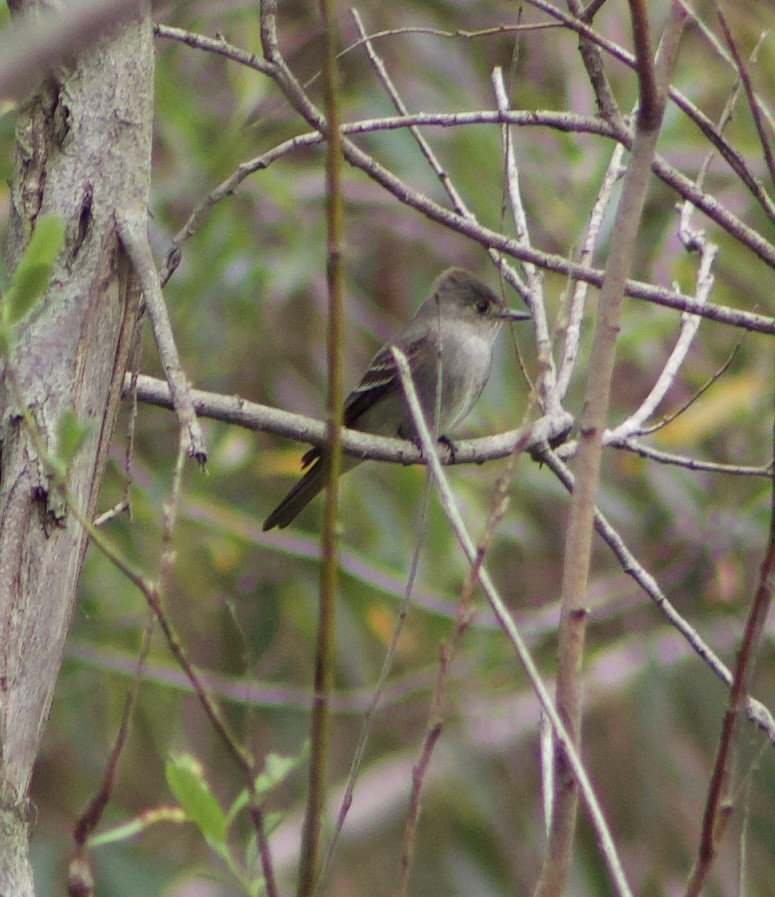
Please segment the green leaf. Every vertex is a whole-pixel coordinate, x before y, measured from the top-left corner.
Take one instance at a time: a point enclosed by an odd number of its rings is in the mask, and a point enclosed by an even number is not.
[[[180,823],[187,821],[182,810],[178,807],[163,806],[146,811],[125,823],[113,827],[101,833],[88,838],[89,847],[96,847],[130,840],[152,826],[161,823]]]
[[[282,781],[303,762],[307,759],[308,751],[308,745],[306,741],[298,755],[291,757],[284,757],[277,754],[268,754],[265,760],[263,772],[256,779],[255,784],[257,795],[262,795],[273,788]]]
[[[54,262],[64,243],[65,226],[61,216],[46,213],[37,220],[34,231],[26,251],[16,266],[9,289],[4,298],[3,319],[6,324],[14,324],[27,314],[44,293],[50,281]]]
[[[278,784],[300,765],[307,760],[309,743],[305,742],[298,755],[291,757],[285,757],[275,754],[267,755],[263,772],[256,777],[255,788],[257,796],[261,797]],[[247,789],[243,789],[237,796],[229,809],[226,817],[227,825],[231,824],[241,810],[247,807],[249,802],[249,795]]]
[[[284,814],[280,812],[271,812],[269,813],[265,813],[264,818],[264,824],[265,832],[267,836],[271,835],[280,825],[283,822]]]
[[[225,817],[221,808],[213,795],[205,778],[203,769],[197,760],[190,755],[170,756],[165,766],[165,774],[168,785],[188,817],[199,829],[212,848],[222,855],[227,854],[226,841],[227,826]]]
[[[230,807],[227,814],[227,826],[231,824],[241,810],[248,806],[249,796],[247,789],[242,789]]]
[[[109,844],[118,843],[129,840],[138,835],[147,827],[142,820],[138,818],[118,826],[112,828],[88,839],[88,843],[91,848],[95,848]]]

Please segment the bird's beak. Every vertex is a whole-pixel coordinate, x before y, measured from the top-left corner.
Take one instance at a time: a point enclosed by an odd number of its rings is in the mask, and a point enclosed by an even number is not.
[[[528,313],[510,309],[506,309],[498,314],[499,318],[508,320],[517,321],[530,320],[532,316]]]

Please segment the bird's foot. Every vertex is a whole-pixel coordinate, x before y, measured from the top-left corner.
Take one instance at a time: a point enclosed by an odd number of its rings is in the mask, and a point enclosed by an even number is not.
[[[449,451],[450,455],[448,463],[454,463],[456,458],[457,448],[454,442],[450,438],[445,435],[441,435],[438,441],[446,447]]]

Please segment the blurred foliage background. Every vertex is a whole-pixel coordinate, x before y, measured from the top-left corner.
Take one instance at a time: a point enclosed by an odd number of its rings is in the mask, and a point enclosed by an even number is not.
[[[167,606],[192,659],[213,678],[231,723],[256,755],[302,753],[308,729],[318,575],[320,500],[282,534],[261,534],[261,522],[297,475],[302,446],[208,421],[208,474],[188,465]],[[727,692],[600,545],[591,586],[584,753],[636,892],[644,897],[679,894],[693,859]],[[324,401],[326,303],[324,193],[321,151],[292,153],[252,177],[208,214],[165,292],[184,365],[193,385],[320,417]],[[511,651],[483,607],[452,668],[448,713],[426,790],[411,892],[427,896],[528,894],[541,867],[543,829],[537,749],[537,704]],[[694,472],[608,451],[599,502],[647,570],[714,649],[731,665],[766,540],[770,502],[768,480]],[[497,0],[431,0],[392,4],[367,0],[358,7],[369,32],[400,29],[375,43],[411,111],[492,110],[491,69],[506,69],[514,107],[596,112],[573,34],[557,29],[469,38],[412,31],[410,25],[454,33],[547,19],[529,6]],[[119,719],[147,611],[140,594],[100,556],[89,552],[62,676],[33,785],[37,816],[34,852],[40,895],[61,894],[73,824],[97,787]],[[432,502],[415,598],[369,743],[363,775],[334,867],[330,894],[393,893],[411,777],[425,726],[440,640],[448,636],[466,566],[438,507]],[[152,233],[159,260],[193,208],[241,163],[306,129],[266,77],[219,57],[159,39]],[[363,713],[390,637],[415,541],[424,472],[370,462],[341,481],[342,567],[331,778],[335,798],[348,768]],[[484,250],[401,205],[358,171],[346,167],[347,384],[354,384],[378,345],[410,316],[439,270],[456,263],[498,282]],[[706,321],[662,413],[681,406],[738,350],[730,367],[683,415],[652,438],[655,446],[698,458],[745,465],[767,465],[771,451],[773,356],[771,339]],[[161,638],[156,636],[105,827],[174,801],[163,773],[170,752],[189,752],[200,760],[217,799],[229,806],[242,784]],[[511,506],[486,561],[551,681],[567,497],[549,472],[523,457],[510,486]],[[532,240],[540,248],[569,256],[578,246],[612,147],[600,138],[524,128],[513,131]],[[112,897],[226,895],[240,892],[194,826],[171,823],[150,825],[137,837],[92,851],[98,894]],[[740,795],[707,895],[771,895],[775,872],[775,766],[772,747],[746,725],[740,742]],[[156,570],[177,442],[175,418],[164,410],[140,406],[133,458],[132,517],[112,521],[106,532],[141,569]],[[453,181],[483,224],[508,231],[498,128],[473,126],[425,131]],[[637,407],[659,374],[677,333],[679,313],[629,300],[619,350],[611,419],[617,423]],[[695,270],[676,238],[675,194],[653,182],[634,276],[691,292]],[[712,301],[772,315],[772,274],[760,260],[700,217],[720,250]],[[697,26],[687,28],[674,83],[715,121],[734,87],[735,76]],[[156,19],[260,52],[256,3],[194,0],[160,8]],[[474,436],[519,426],[528,401],[512,338],[502,338],[492,380],[465,429]],[[320,99],[321,35],[312,3],[282,2],[278,18],[283,51],[313,97]],[[272,793],[269,807],[281,815],[271,843],[285,893],[293,884],[306,782],[303,765]],[[343,115],[347,121],[391,114],[391,107],[361,47],[341,55]],[[410,184],[443,202],[442,190],[407,132],[360,137],[363,146]],[[472,532],[482,528],[503,462],[450,471]],[[669,106],[659,151],[692,177],[709,148],[696,128]],[[583,820],[570,892],[578,897],[611,893],[593,836]],[[727,166],[714,160],[706,187],[744,219],[768,235],[771,229]],[[726,11],[745,58],[773,19],[772,3],[741,2]],[[101,505],[108,509],[123,495],[128,413],[120,420]],[[759,177],[765,175],[750,115],[741,101],[727,132]],[[598,30],[629,47],[626,4],[608,2],[594,22]],[[773,110],[772,37],[764,41],[751,74],[764,104]],[[756,696],[773,706],[775,666],[770,638],[758,665]],[[621,109],[630,110],[636,91],[634,76],[617,62],[608,69]],[[2,184],[10,174],[14,119],[13,109],[0,116]],[[568,285],[562,277],[545,276],[550,316],[559,317]],[[577,415],[589,359],[583,356],[567,405]],[[531,375],[538,369],[526,329],[514,333]],[[358,37],[348,9],[339,7],[343,47]],[[160,373],[149,334],[141,369]],[[234,832],[235,852],[250,834],[244,820]],[[585,322],[585,353],[593,325],[594,297]],[[713,29],[712,3],[696,6]],[[657,27],[666,3],[649,4]]]

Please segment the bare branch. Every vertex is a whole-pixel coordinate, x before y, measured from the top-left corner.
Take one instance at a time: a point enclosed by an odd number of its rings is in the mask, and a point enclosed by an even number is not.
[[[661,589],[653,576],[646,571],[605,516],[596,507],[594,519],[595,528],[614,554],[625,573],[630,576],[654,603],[669,623],[679,631],[690,646],[716,676],[728,687],[732,684],[732,675],[729,669],[685,618],[679,613]],[[760,702],[749,697],[746,702],[745,707],[749,720],[765,733],[770,742],[775,746],[775,719],[766,707]],[[555,474],[566,489],[572,493],[575,485],[575,477],[560,459],[555,451],[547,451],[540,458]]]
[[[428,197],[414,190],[347,140],[344,145],[346,156],[401,201],[440,223],[470,237],[487,248],[493,248],[524,262],[532,263],[549,271],[599,286],[604,278],[601,271],[568,261],[565,257],[521,246],[518,242],[439,205]],[[369,120],[342,125],[343,133],[350,135],[402,128],[414,125],[437,125],[443,127],[479,124],[512,124],[524,126],[544,126],[563,131],[579,131],[617,139],[614,131],[603,121],[589,116],[541,111],[481,112],[458,114],[415,114],[402,117]],[[775,247],[685,176],[657,156],[653,166],[654,173],[692,204],[771,266],[775,267]],[[194,233],[205,213],[217,202],[234,191],[247,176],[266,167],[293,150],[323,143],[322,132],[317,132],[294,137],[254,159],[244,163],[212,192],[194,212],[176,237],[162,274],[162,286],[179,262],[180,245]],[[704,309],[690,298],[663,287],[635,281],[627,281],[626,294],[740,327],[775,334],[775,322],[763,316],[711,305]],[[629,150],[631,143],[628,136],[622,143]]]
[[[326,445],[325,423],[304,416],[257,404],[238,397],[196,390],[189,390],[197,415],[235,424],[251,430],[264,431],[321,447]],[[445,464],[479,464],[485,461],[507,457],[513,450],[515,444],[529,435],[527,446],[529,451],[543,443],[557,443],[567,434],[572,423],[571,415],[565,413],[551,417],[543,417],[523,427],[494,436],[456,441],[454,455],[443,443],[440,447]],[[405,464],[424,464],[422,452],[411,442],[345,429],[342,434],[344,451],[356,457]],[[144,374],[137,377],[137,396],[140,401],[166,408],[173,408],[168,383]],[[131,379],[127,374],[124,385],[125,395],[129,394]]]
[[[747,618],[730,688],[728,702],[708,791],[697,858],[686,888],[686,897],[699,897],[718,848],[718,843],[733,805],[727,798],[733,749],[739,726],[741,711],[748,700],[755,664],[761,645],[766,619],[772,603],[775,571],[775,480],[771,496],[769,540],[760,568],[760,578]],[[775,460],[775,441],[773,445]]]
[[[704,113],[677,89],[669,86],[668,93],[670,98],[697,126],[703,134],[716,148],[730,167],[760,204],[770,221],[775,222],[775,203],[757,179],[752,174],[744,158],[722,135]],[[527,0],[531,4],[608,52],[614,58],[635,70],[637,60],[633,54],[596,32],[583,20],[567,14],[563,10],[546,0]],[[695,13],[683,0],[679,0],[685,13],[701,24]]]
[[[537,396],[544,411],[556,411],[559,407],[556,385],[556,373],[547,321],[542,272],[532,263],[524,263],[526,285],[525,300],[532,314],[537,352],[541,371]],[[527,217],[522,200],[517,161],[512,136],[508,126],[504,124],[501,130],[506,186],[518,243],[527,248],[531,246]],[[508,111],[509,102],[501,68],[496,68],[492,73],[491,78],[499,111],[503,113]]]
[[[724,137],[707,116],[675,88],[669,87],[669,97],[697,126],[760,204],[770,220],[775,222],[775,203],[751,172],[744,158]],[[586,13],[582,19],[569,15],[546,0],[530,0],[531,4],[552,16],[565,26],[577,32],[588,45],[602,47],[614,58],[632,68],[636,68],[636,57],[626,50],[595,32],[587,22],[592,20]],[[157,26],[159,35],[181,41],[191,46],[221,55],[270,75],[272,71],[262,64],[258,67],[254,56],[222,40],[214,40],[167,26]],[[595,88],[603,117],[593,119],[611,131],[611,135],[629,147],[631,136],[612,101],[601,99],[604,93],[596,84],[605,76],[601,74],[596,80]],[[370,35],[352,45],[351,50],[365,41],[396,34],[418,32],[435,34],[442,37],[473,37],[508,31],[533,30],[535,26],[521,26],[517,25],[477,32],[446,32],[423,28],[395,29]],[[660,177],[673,177],[668,182],[680,192],[689,182],[658,157],[656,161],[656,170]],[[699,207],[722,227],[727,227],[715,214],[725,217],[724,211],[719,212],[716,201],[703,202],[701,193],[692,197],[692,201],[702,203]],[[753,248],[757,243],[755,232],[745,227],[741,230],[739,221],[734,227],[734,232],[744,234],[745,242]],[[733,225],[734,215],[727,218],[728,224]],[[695,15],[686,6],[687,15]],[[603,70],[598,62],[593,67]],[[764,247],[753,250],[760,254]]]
[[[608,442],[613,443],[645,433],[645,424],[654,413],[674,383],[677,376],[685,361],[700,325],[700,316],[683,314],[681,320],[680,331],[677,341],[658,378],[648,395],[637,410],[604,437]],[[698,302],[705,302],[713,285],[712,267],[719,247],[703,239],[700,267],[697,278],[697,290],[695,297]]]
[[[605,443],[617,448],[630,451],[642,457],[661,463],[682,467],[692,471],[700,471],[734,476],[755,477],[771,477],[771,465],[753,466],[734,465],[712,462],[667,452],[644,445],[631,437]]]
[[[715,10],[740,79],[744,89],[760,143],[771,182],[775,182],[775,159],[770,141],[764,126],[763,114],[746,66],[740,54],[727,22],[721,6],[717,5]]]
[[[230,60],[267,75],[271,74],[271,67],[255,54],[249,53],[228,42],[221,36],[211,38],[194,32],[158,23],[154,23],[154,32],[158,37],[179,42],[193,48],[220,55]]]
[[[600,294],[592,351],[595,363],[590,367],[580,422],[579,449],[576,460],[576,482],[571,498],[564,550],[560,624],[558,632],[558,668],[556,690],[557,707],[575,744],[579,742],[582,711],[581,667],[586,633],[586,596],[591,559],[596,496],[599,484],[603,436],[608,410],[626,281],[630,271],[664,107],[663,96],[675,58],[685,16],[674,4],[667,27],[658,75],[651,71],[652,60],[644,58],[639,67],[641,78],[641,104],[649,104],[640,111],[630,160],[616,214],[605,278]],[[556,738],[555,791],[552,822],[535,897],[553,897],[564,892],[571,860],[578,799],[577,782],[565,755],[565,747]],[[641,0],[632,0],[631,8],[638,55],[650,54],[650,45],[643,32],[648,26]]]
[[[605,120],[623,126],[620,112],[604,69],[600,51],[595,42],[585,35],[580,35],[579,44],[579,51],[595,95],[600,114]],[[591,23],[596,11],[596,8],[584,8],[579,0],[568,0],[568,7],[573,15],[585,23]]]
[[[581,329],[589,283],[579,280],[575,284],[569,304],[567,319],[560,327],[564,332],[564,346],[557,379],[557,389],[560,402],[566,396],[578,356],[581,337]],[[598,242],[604,215],[610,205],[614,186],[623,175],[625,170],[623,166],[624,148],[622,144],[617,144],[614,149],[599,191],[591,211],[578,262],[585,267],[591,264]]]
[[[409,112],[389,74],[382,60],[377,54],[373,47],[370,39],[366,33],[360,15],[354,7],[351,11],[369,59],[393,106],[399,114],[405,117]],[[418,127],[411,125],[409,129],[423,155],[438,178],[451,200],[456,211],[473,219],[473,216],[430,146],[421,133]]]
[[[150,315],[157,347],[166,374],[175,408],[182,431],[187,434],[188,443],[187,453],[204,466],[207,456],[205,441],[192,403],[187,380],[181,366],[152,253],[148,240],[146,219],[131,215],[117,215],[117,224],[120,236],[140,282],[146,306]]]
[[[484,566],[479,566],[478,579],[496,617],[525,671],[544,711],[552,724],[556,739],[561,745],[585,802],[614,887],[618,897],[631,897],[632,893],[625,877],[608,825],[570,734],[551,698],[538,670],[511,615],[494,586]],[[477,563],[477,549],[464,524],[423,416],[405,356],[398,349],[393,349],[402,384],[423,449],[427,456],[442,505],[466,557],[472,566]]]
[[[639,94],[638,111],[638,125],[641,130],[648,131],[658,128],[661,122],[664,104],[658,83],[650,32],[647,7],[644,0],[629,0],[629,4],[632,26]],[[667,86],[667,80],[663,80],[663,86]]]

